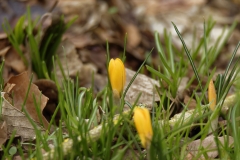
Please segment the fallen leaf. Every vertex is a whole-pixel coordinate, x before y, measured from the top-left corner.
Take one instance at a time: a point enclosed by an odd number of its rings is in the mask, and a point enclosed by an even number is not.
[[[105,77],[97,73],[97,72],[96,63],[99,63],[102,65],[104,63],[101,61],[102,54],[101,56],[98,52],[95,54],[90,56],[97,61],[95,63],[91,63],[83,64],[78,55],[75,47],[73,43],[67,39],[65,39],[65,40],[61,42],[60,47],[57,52],[59,56],[59,59],[61,63],[66,76],[68,76],[73,79],[75,79],[78,75],[79,84],[82,86],[87,87],[91,87],[92,83],[92,76],[94,73],[94,92],[96,93],[103,89],[105,86],[107,82]],[[61,70],[57,64],[56,71],[59,83],[63,80],[63,78]],[[89,52],[85,54],[89,55]],[[67,63],[70,62],[72,63]]]
[[[83,64],[82,63],[78,57],[77,52],[75,48],[75,47],[72,42],[66,39],[65,40],[61,42],[57,51],[57,55],[59,56],[59,59],[63,68],[64,74],[67,76],[75,76],[80,71]],[[56,65],[56,74],[58,78],[59,84],[63,80],[63,76],[60,68],[59,65]]]
[[[63,39],[68,39],[73,43],[76,48],[83,48],[87,46],[90,46],[95,45],[101,42],[95,38],[92,33],[86,33],[82,35],[78,35],[67,32],[67,34],[66,32],[63,36]]]
[[[133,24],[126,24],[121,27],[124,27],[124,29],[128,36],[128,38],[127,36],[128,40],[127,42],[130,48],[132,49],[136,47],[140,44],[141,40],[141,37],[142,39],[140,32],[139,34],[139,30],[138,27]]]
[[[203,150],[199,148],[202,148],[207,151],[209,152],[205,153],[208,155],[208,158],[214,158],[218,156],[219,155],[217,145],[215,141],[215,136],[212,135],[205,138],[205,139],[201,141],[200,139],[194,141],[188,144],[187,148],[188,154],[188,155],[186,156],[191,157],[194,159],[195,155],[196,156]],[[228,145],[229,147],[233,145],[234,140],[233,137],[229,136],[223,136],[221,137],[217,137],[218,140],[220,144],[219,145],[220,149],[222,147],[220,146],[225,146],[224,143],[226,143],[227,137],[228,139]],[[201,157],[204,158],[203,154]]]
[[[12,95],[13,103],[15,108],[21,111],[23,106],[22,107],[23,104],[28,91],[29,83],[30,83],[29,78],[27,72],[23,72],[23,73],[16,76],[11,77],[7,83],[11,84],[15,84],[15,85],[8,94]],[[36,102],[40,108],[38,109],[42,112],[45,107],[48,100],[48,98],[41,93],[36,85],[32,84],[31,83],[27,99],[26,100],[25,108],[29,115],[30,115],[32,119],[39,123],[41,122],[38,116],[36,108],[34,101],[34,96],[36,100]],[[44,116],[41,113],[41,117],[44,127],[46,128],[48,127],[48,123]]]
[[[0,40],[5,39],[7,38],[7,34],[4,32],[0,32]]]
[[[21,156],[19,155],[15,156],[14,155],[13,160],[22,160]]]
[[[5,56],[5,55],[9,50],[11,47],[8,46],[0,50],[0,56]]]
[[[197,105],[197,104],[196,100],[190,97],[188,96],[190,95],[185,95],[184,99],[184,103],[187,107],[189,109],[195,109]]]
[[[107,74],[106,69],[106,59],[105,54],[106,52],[102,47],[98,46],[92,46],[87,49],[83,49],[77,53],[79,53],[79,56],[82,62],[86,64],[87,63],[91,63],[97,68],[98,72],[105,74]],[[111,53],[113,52],[111,51],[110,51]]]
[[[7,129],[6,122],[4,121],[0,121],[0,150],[2,150],[1,146],[6,142],[7,138]]]
[[[25,114],[15,107],[14,107],[4,98],[4,94],[7,94],[3,92],[2,91],[2,95],[1,95],[3,99],[2,106],[2,114],[3,118],[6,123],[7,127],[7,134],[10,136],[15,130],[16,132],[16,136],[21,136],[21,139],[22,137],[24,141],[27,140],[33,140],[36,135],[35,131],[32,125],[28,119]],[[41,127],[39,123],[35,122],[36,126],[39,131],[45,131],[45,129]]]
[[[8,50],[8,51],[5,56],[5,63],[7,67],[11,67],[12,69],[18,73],[20,73],[26,70],[26,66],[25,66],[23,61],[20,56],[13,47],[9,49]]]
[[[9,93],[15,85],[15,84],[6,83],[4,86],[3,92]]]
[[[55,82],[47,79],[39,79],[34,82],[34,84],[38,86],[39,90],[47,97],[49,98],[48,102],[47,102],[46,106],[43,111],[43,114],[49,122],[52,118],[52,114],[53,115],[57,107],[58,103],[58,90],[56,85]],[[55,117],[55,121],[57,125],[58,124],[61,117],[61,114],[59,109]]]
[[[155,101],[159,101],[160,99],[156,91],[155,90],[155,86],[159,86],[159,84],[157,81],[142,74],[138,74],[136,78],[130,87],[126,95],[125,100],[126,100],[132,104],[135,102],[139,94],[141,93],[141,96],[138,102],[138,103],[142,103],[148,107],[152,106],[153,99],[153,97]],[[135,73],[135,72],[131,70],[126,68],[126,82],[125,89],[127,85],[128,85]]]

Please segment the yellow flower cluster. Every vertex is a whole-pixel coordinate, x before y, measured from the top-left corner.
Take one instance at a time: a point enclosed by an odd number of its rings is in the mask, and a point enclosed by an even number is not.
[[[133,117],[135,125],[141,141],[143,147],[145,148],[149,148],[151,141],[153,133],[150,116],[149,110],[145,109],[147,108],[135,107],[134,112],[134,117]],[[118,58],[114,59],[111,59],[109,63],[108,71],[109,75],[109,78],[113,92],[113,94],[115,98],[120,98],[122,94],[124,87],[126,79],[126,75],[124,65],[122,61]]]
[[[150,116],[149,110],[145,108],[142,108],[137,106],[134,110],[134,115],[133,117],[136,129],[140,138],[143,147],[148,149],[150,145],[153,133]],[[126,75],[124,65],[122,61],[118,58],[114,59],[111,59],[109,63],[108,74],[109,72],[109,77],[114,96],[117,98],[120,98],[122,94],[124,87],[126,79]],[[210,109],[213,111],[215,109],[216,103],[216,92],[213,81],[211,80],[208,87],[208,96],[210,105]]]

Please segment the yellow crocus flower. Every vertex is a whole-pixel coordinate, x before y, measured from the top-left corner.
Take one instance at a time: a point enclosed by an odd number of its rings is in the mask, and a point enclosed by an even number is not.
[[[134,110],[134,115],[133,117],[136,129],[140,138],[142,145],[145,148],[149,148],[150,142],[152,138],[153,133],[152,128],[150,116],[149,110],[145,108],[136,107]]]
[[[121,95],[124,88],[125,83],[126,79],[126,75],[124,65],[120,58],[116,58],[115,60],[113,59],[110,60],[108,69],[109,75],[109,77],[110,81],[114,96],[118,98],[120,98]]]
[[[213,111],[215,109],[216,103],[216,92],[214,84],[211,78],[208,88],[208,97],[210,105],[210,109]]]

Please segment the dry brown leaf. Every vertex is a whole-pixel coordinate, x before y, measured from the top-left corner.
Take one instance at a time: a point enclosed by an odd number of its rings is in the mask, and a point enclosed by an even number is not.
[[[0,40],[5,39],[7,39],[7,34],[4,32],[0,32]]]
[[[11,47],[8,46],[0,50],[0,56],[5,56],[5,55],[9,50]]]
[[[75,47],[73,43],[67,39],[63,40],[60,45],[61,46],[58,50],[59,59],[63,67],[66,76],[68,76],[74,79],[78,76],[80,85],[86,87],[91,87],[92,83],[92,76],[94,73],[94,92],[98,92],[104,88],[107,82],[105,77],[97,73],[96,63],[98,63],[101,65],[105,63],[99,58],[102,58],[102,54],[101,56],[97,51],[95,54],[93,52],[90,57],[89,54],[90,54],[88,51],[86,59],[87,58],[92,58],[95,60],[93,64],[91,63],[83,64],[78,55]],[[58,80],[61,84],[63,77],[60,69],[57,65],[56,70]]]
[[[7,138],[7,129],[6,122],[4,121],[0,121],[0,151],[2,149],[1,146],[6,142]]]
[[[23,72],[23,73],[16,76],[11,77],[7,83],[11,84],[15,84],[15,85],[11,90],[9,94],[12,95],[13,103],[15,108],[21,111],[22,110],[22,106],[23,104],[28,91],[29,83],[30,83],[29,78],[27,72]],[[34,96],[36,99],[36,101],[40,107],[39,110],[42,112],[45,107],[48,100],[48,98],[41,93],[36,85],[32,84],[31,84],[25,106],[24,106],[26,110],[33,120],[34,120],[39,123],[41,122],[38,116],[37,111],[35,107],[36,107],[34,103]],[[41,115],[41,117],[44,127],[46,128],[48,127],[48,123],[44,116]]]
[[[52,118],[52,114],[53,115],[57,107],[58,103],[58,90],[56,85],[55,82],[47,79],[40,79],[34,82],[34,84],[38,86],[39,90],[47,97],[49,98],[48,102],[47,102],[46,106],[43,111],[43,114],[49,122]],[[58,125],[59,121],[60,117],[61,117],[60,111],[59,109],[55,117],[55,121]]]
[[[16,131],[16,136],[21,136],[25,142],[25,140],[30,140],[34,139],[35,135],[35,131],[32,125],[28,119],[25,114],[15,107],[14,107],[4,98],[4,94],[6,94],[7,93],[2,93],[3,100],[2,105],[2,114],[7,126],[7,132],[9,136],[15,131]],[[38,130],[40,131],[44,131],[44,127],[43,129],[36,121],[35,123],[36,125]]]
[[[142,74],[138,74],[138,75],[130,87],[126,95],[125,100],[126,100],[132,104],[135,102],[139,94],[141,93],[141,96],[138,102],[138,104],[141,103],[145,104],[148,107],[152,106],[153,99],[153,97],[155,101],[159,101],[160,99],[158,95],[155,90],[155,86],[159,86],[159,84],[157,81]],[[125,87],[127,86],[132,78],[136,72],[126,68],[126,83]]]
[[[81,1],[77,0],[59,0],[58,6],[65,15],[71,14],[75,14],[78,13],[78,12],[83,10],[83,12],[86,10],[88,10],[92,8],[91,6],[94,6],[96,4],[96,0]],[[78,17],[82,19],[82,15],[81,17]],[[86,16],[84,15],[83,15],[84,17]]]
[[[22,160],[22,157],[19,155],[17,155],[13,157],[13,160]],[[26,158],[27,158],[27,157],[26,156]]]
[[[22,60],[18,59],[19,60],[13,60],[10,62],[9,63],[10,66],[18,73],[20,73],[26,70],[26,68]]]
[[[175,10],[184,9],[186,10],[187,9],[192,6],[202,5],[206,3],[206,0],[170,0],[166,1],[162,0],[163,1],[155,0],[148,1],[142,0],[133,0],[133,3],[138,7],[142,7],[145,12],[149,15],[152,15],[161,13],[165,13],[174,12]],[[150,8],[152,9],[149,9]]]
[[[57,51],[58,56],[63,68],[65,75],[70,76],[76,76],[79,71],[80,71],[82,67],[82,63],[79,59],[75,47],[72,42],[66,39],[65,40],[61,42]],[[59,80],[60,84],[63,79],[63,76],[61,70],[57,64],[56,69],[56,74],[58,78],[58,82]]]
[[[26,65],[25,67],[24,63],[19,55],[13,47],[11,48],[10,48],[6,54],[5,58],[5,62],[6,66],[10,67],[15,71],[18,73],[20,73],[26,70]]]
[[[186,156],[191,157],[194,159],[195,156],[200,153],[202,149],[198,149],[201,147],[202,148],[209,151],[206,153],[208,156],[208,158],[214,158],[218,156],[218,150],[217,145],[215,141],[215,137],[212,135],[207,137],[202,141],[199,139],[192,142],[188,144],[187,148],[188,154],[188,155]],[[233,145],[234,140],[233,137],[229,136],[223,136],[221,137],[217,137],[218,141],[219,140],[222,145],[219,145],[219,147],[224,146],[224,142],[225,144],[227,137],[228,139],[228,145],[229,147]],[[203,154],[201,157],[204,158]]]
[[[16,84],[14,84],[6,83],[4,86],[3,92],[9,93]]]
[[[100,72],[104,74],[106,74],[106,57],[103,55],[107,52],[100,47],[98,46],[94,46],[89,49],[83,49],[79,52],[79,56],[82,62],[85,63],[90,63],[94,65],[98,70]]]
[[[192,98],[187,95],[185,95],[184,100],[184,104],[189,108],[187,109],[192,109],[196,108],[197,104],[196,100]]]
[[[93,34],[91,33],[84,33],[83,35],[79,35],[71,33],[72,32],[68,32],[63,35],[63,39],[68,39],[73,43],[76,48],[83,48],[90,45],[90,46],[93,45],[101,43],[101,41],[94,37],[93,38]],[[77,26],[80,27],[82,26]]]
[[[125,31],[127,34],[128,41],[127,42],[130,48],[131,49],[136,47],[140,44],[141,40],[141,37],[142,39],[140,32],[139,34],[139,30],[138,27],[133,24],[128,24],[123,26]]]
[[[100,44],[101,43],[104,41],[108,41],[109,43],[120,44],[121,44],[121,40],[118,38],[119,36],[117,38],[113,36],[113,32],[116,36],[117,32],[110,31],[104,28],[99,28],[101,27],[97,28],[96,27],[95,32],[101,40]],[[91,43],[87,44],[90,45],[91,45]],[[93,39],[96,40],[96,38]]]

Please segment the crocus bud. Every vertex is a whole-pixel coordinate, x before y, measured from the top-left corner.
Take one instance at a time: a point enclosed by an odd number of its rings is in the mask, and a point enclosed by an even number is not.
[[[112,59],[110,60],[108,69],[109,75],[109,77],[110,81],[114,96],[118,98],[120,98],[121,95],[124,88],[125,83],[126,79],[126,75],[124,65],[122,61],[118,58],[114,59],[116,60]]]
[[[152,128],[150,116],[149,110],[145,108],[136,107],[134,110],[134,115],[133,117],[136,129],[140,138],[142,145],[145,148],[149,148],[150,143],[152,138],[153,133]]]
[[[211,79],[208,87],[208,97],[210,105],[210,109],[213,111],[215,109],[216,103],[216,92],[214,84],[212,80]]]

